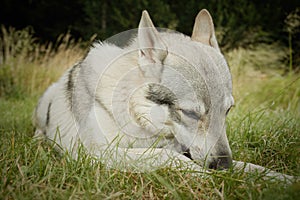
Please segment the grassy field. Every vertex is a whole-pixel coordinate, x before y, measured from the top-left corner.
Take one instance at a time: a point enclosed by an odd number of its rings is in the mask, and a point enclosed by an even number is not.
[[[290,185],[284,183],[263,180],[261,174],[245,174],[238,172],[215,172],[208,180],[193,176],[188,172],[179,172],[166,168],[144,174],[117,171],[112,169],[107,169],[99,162],[90,165],[92,159],[83,153],[78,161],[74,161],[67,155],[59,155],[48,143],[32,140],[34,128],[31,123],[31,117],[38,98],[49,84],[57,79],[65,69],[81,58],[85,53],[81,46],[70,39],[68,35],[59,38],[57,44],[38,45],[27,31],[6,30],[2,28],[3,36],[0,40],[0,112],[1,153],[0,158],[1,177],[0,182],[0,199],[272,199],[298,199],[300,195],[300,183],[296,182]],[[283,173],[300,176],[300,75],[291,73],[283,76],[282,70],[285,66],[280,62],[287,50],[277,45],[261,45],[250,50],[238,49],[225,53],[233,75],[235,106],[229,114],[227,132],[235,160],[240,160],[261,165]]]

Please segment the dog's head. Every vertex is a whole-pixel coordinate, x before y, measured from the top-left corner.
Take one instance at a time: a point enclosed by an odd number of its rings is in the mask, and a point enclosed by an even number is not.
[[[137,39],[139,48],[139,56],[138,60],[140,70],[144,78],[143,95],[147,102],[142,105],[142,109],[137,104],[136,111],[138,112],[142,110],[146,107],[152,109],[148,112],[153,112],[152,119],[148,119],[152,123],[153,127],[162,127],[161,134],[165,132],[168,138],[173,138],[166,132],[170,132],[173,135],[174,147],[177,151],[183,153],[200,164],[212,168],[228,168],[232,161],[230,149],[226,134],[225,118],[230,109],[233,104],[231,76],[226,61],[221,53],[215,36],[213,23],[210,14],[205,10],[201,10],[196,18],[193,30],[192,36],[188,37],[178,33],[158,32],[154,26],[147,12],[144,10],[139,26]]]

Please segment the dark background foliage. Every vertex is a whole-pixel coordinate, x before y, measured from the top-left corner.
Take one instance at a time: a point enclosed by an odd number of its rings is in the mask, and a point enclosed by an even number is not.
[[[54,41],[62,33],[70,32],[73,37],[85,40],[90,39],[93,34],[97,34],[97,39],[104,39],[116,33],[137,27],[142,10],[147,9],[149,12],[156,26],[175,29],[186,34],[191,34],[194,19],[200,9],[207,8],[210,12],[214,20],[217,32],[218,39],[223,50],[239,47],[239,46],[246,47],[261,42],[269,43],[279,42],[288,47],[288,26],[286,22],[287,16],[298,9],[299,14],[300,1],[298,0],[228,0],[192,0],[188,1],[182,0],[139,0],[116,0],[112,1],[104,0],[53,0],[49,1],[43,0],[1,0],[0,13],[0,23],[7,27],[12,26],[20,29],[29,26],[33,28],[36,37],[42,42],[49,41]],[[299,24],[291,33],[293,44],[293,59],[299,59],[300,39]]]

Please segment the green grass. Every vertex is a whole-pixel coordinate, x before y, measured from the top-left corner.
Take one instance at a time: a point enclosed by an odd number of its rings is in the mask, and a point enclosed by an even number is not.
[[[181,172],[165,168],[150,173],[141,173],[121,172],[117,170],[105,168],[101,163],[83,153],[77,161],[73,160],[67,155],[59,155],[50,144],[32,139],[34,128],[31,123],[31,116],[39,96],[50,83],[56,80],[69,64],[76,61],[85,51],[79,50],[82,54],[78,56],[78,51],[72,51],[68,48],[78,48],[76,43],[64,49],[56,51],[50,49],[48,58],[40,55],[33,59],[30,51],[13,56],[8,53],[5,61],[0,62],[0,132],[1,136],[0,149],[0,167],[1,171],[0,186],[0,199],[273,199],[297,199],[300,195],[300,183],[287,184],[262,179],[261,174],[245,174],[238,172],[217,172],[207,179],[195,176],[187,172]],[[300,142],[299,138],[300,128],[300,78],[298,74],[283,76],[277,67],[268,68],[269,63],[262,58],[255,61],[255,66],[248,56],[248,50],[240,49],[225,53],[233,74],[235,106],[229,114],[227,131],[233,153],[234,159],[250,162],[268,167],[274,170],[296,176],[300,176]],[[251,50],[251,55],[259,56],[265,48],[258,48],[257,53]],[[276,57],[275,50],[271,56]],[[28,45],[35,44],[32,40]],[[277,60],[273,65],[280,64]]]

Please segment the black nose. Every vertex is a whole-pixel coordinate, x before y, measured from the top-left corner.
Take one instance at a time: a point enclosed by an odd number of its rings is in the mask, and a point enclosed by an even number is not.
[[[223,155],[225,156],[220,156],[214,159],[213,160],[209,165],[209,169],[213,169],[218,170],[228,169],[232,164],[232,158],[229,156],[227,156]]]

